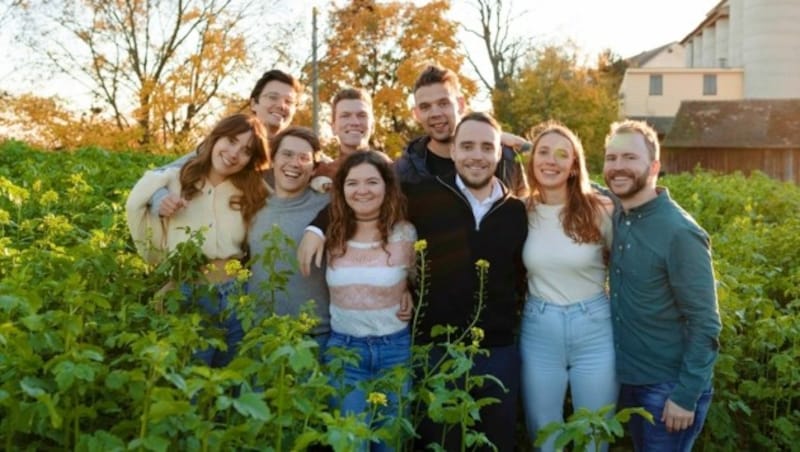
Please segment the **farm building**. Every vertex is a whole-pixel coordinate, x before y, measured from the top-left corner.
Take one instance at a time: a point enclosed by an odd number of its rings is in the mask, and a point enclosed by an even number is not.
[[[684,101],[681,105],[672,128],[662,143],[662,170],[669,174],[691,171],[698,166],[710,170],[726,173],[741,171],[746,174],[755,170],[759,170],[776,179],[793,182],[800,185],[800,99],[773,99],[767,100],[709,101]]]

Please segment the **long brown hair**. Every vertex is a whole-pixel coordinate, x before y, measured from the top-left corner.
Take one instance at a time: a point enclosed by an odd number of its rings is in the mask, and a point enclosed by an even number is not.
[[[331,191],[330,214],[330,222],[326,232],[326,248],[330,256],[334,257],[343,255],[346,248],[346,242],[355,235],[357,226],[355,214],[346,202],[344,192],[345,181],[353,167],[366,163],[376,168],[385,184],[385,196],[381,206],[378,221],[378,227],[381,237],[381,244],[385,248],[392,229],[396,224],[406,219],[406,199],[400,188],[399,182],[391,165],[391,160],[384,154],[378,151],[369,150],[356,152],[346,157],[335,175]]]
[[[571,130],[561,123],[552,120],[536,125],[530,130],[528,137],[533,145],[534,154],[542,137],[549,134],[557,134],[570,141],[574,151],[575,158],[567,180],[567,202],[561,213],[561,221],[565,234],[578,243],[596,243],[602,240],[599,217],[603,209],[602,204],[595,191],[591,186],[586,167],[584,151],[580,140]],[[535,176],[534,169],[534,157],[532,153],[525,166],[525,171],[528,179],[530,190],[527,206],[529,211],[535,211],[536,204],[546,202],[545,196]]]
[[[212,150],[217,141],[222,138],[232,138],[242,133],[253,131],[252,137],[246,145],[250,155],[250,160],[244,168],[228,178],[237,189],[243,194],[230,197],[229,206],[234,210],[240,210],[247,226],[258,210],[265,205],[268,193],[263,177],[262,171],[269,166],[270,160],[268,151],[267,134],[263,125],[255,116],[247,114],[235,114],[224,118],[217,123],[209,134],[201,143],[198,148],[198,156],[184,165],[180,172],[181,194],[185,199],[190,200],[202,190],[212,165]]]

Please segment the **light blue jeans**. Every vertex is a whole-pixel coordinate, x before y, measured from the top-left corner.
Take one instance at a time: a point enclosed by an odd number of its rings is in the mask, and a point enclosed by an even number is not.
[[[552,421],[563,421],[563,408],[568,384],[570,389],[574,410],[584,406],[594,412],[603,406],[616,403],[620,385],[616,377],[614,348],[609,300],[605,294],[599,294],[592,298],[564,306],[529,297],[523,311],[520,338],[520,348],[522,364],[522,393],[527,427],[531,441],[535,440],[537,431]],[[556,435],[552,435],[540,450],[553,452]],[[588,450],[595,450],[593,443]]]

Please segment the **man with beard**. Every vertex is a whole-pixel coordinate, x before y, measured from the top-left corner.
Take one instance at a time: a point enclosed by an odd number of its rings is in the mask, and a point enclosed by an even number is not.
[[[444,355],[443,338],[430,336],[435,325],[452,325],[460,333],[474,324],[483,333],[472,332],[473,336],[488,353],[475,355],[470,375],[492,375],[502,382],[507,392],[490,380],[470,391],[474,399],[497,398],[498,402],[482,407],[479,422],[471,428],[484,434],[501,451],[514,450],[517,397],[519,390],[520,358],[514,335],[519,320],[518,303],[524,294],[525,274],[521,253],[527,234],[527,216],[524,204],[516,198],[495,174],[501,158],[501,127],[489,114],[469,113],[455,127],[452,148],[448,153],[455,171],[402,185],[408,199],[408,217],[416,227],[418,238],[427,241],[428,282],[417,324],[413,325],[416,344],[434,344],[429,357],[430,366],[439,363]],[[452,429],[443,437],[443,426],[425,418],[417,431],[416,450],[445,439],[444,450],[459,450],[462,433],[459,428]],[[327,219],[323,216],[314,220],[315,232],[306,232],[298,254],[302,273],[309,274],[314,256],[319,267],[322,250],[320,233],[325,230]],[[475,264],[482,260],[488,262],[487,277],[481,282]],[[480,306],[478,294],[483,287],[483,293]]]
[[[414,183],[426,178],[452,173],[454,169],[453,162],[450,157],[450,150],[454,136],[454,128],[465,112],[465,100],[461,93],[458,76],[451,70],[435,66],[430,66],[423,71],[415,82],[413,115],[425,131],[426,135],[411,141],[400,158],[395,162],[395,168],[402,182]],[[495,174],[515,195],[522,196],[528,191],[524,173],[515,150],[507,146],[503,146]],[[502,134],[502,141],[506,144],[529,144],[520,138],[510,134]]]
[[[638,416],[632,417],[629,427],[636,451],[689,451],[700,432],[711,401],[713,367],[718,354],[720,325],[709,237],[693,218],[671,199],[666,188],[656,186],[660,165],[658,140],[655,131],[642,121],[624,121],[613,125],[606,141],[604,176],[607,186],[621,203],[614,217],[614,236],[609,265],[610,293],[618,379],[622,382],[619,408],[642,406],[652,414],[655,423],[651,424]]]

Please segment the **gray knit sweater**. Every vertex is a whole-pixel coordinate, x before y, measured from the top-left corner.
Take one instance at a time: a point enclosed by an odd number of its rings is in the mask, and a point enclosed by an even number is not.
[[[296,246],[302,237],[305,228],[323,207],[329,203],[329,195],[308,189],[297,198],[279,198],[273,195],[268,198],[267,205],[258,212],[249,231],[248,240],[252,264],[252,276],[249,282],[249,290],[258,304],[257,311],[261,316],[273,312],[270,305],[271,291],[265,285],[268,279],[267,271],[261,258],[267,245],[263,238],[265,233],[270,232],[275,224],[296,243],[294,248],[285,250],[286,255],[290,256],[291,261],[277,264],[277,271],[290,271],[288,282],[284,291],[275,291],[275,299],[274,312],[279,315],[297,316],[302,306],[310,300],[315,301],[315,312],[320,321],[311,334],[321,334],[330,332],[329,294],[325,279],[325,269],[312,266],[311,274],[304,278],[297,269],[296,256]]]

